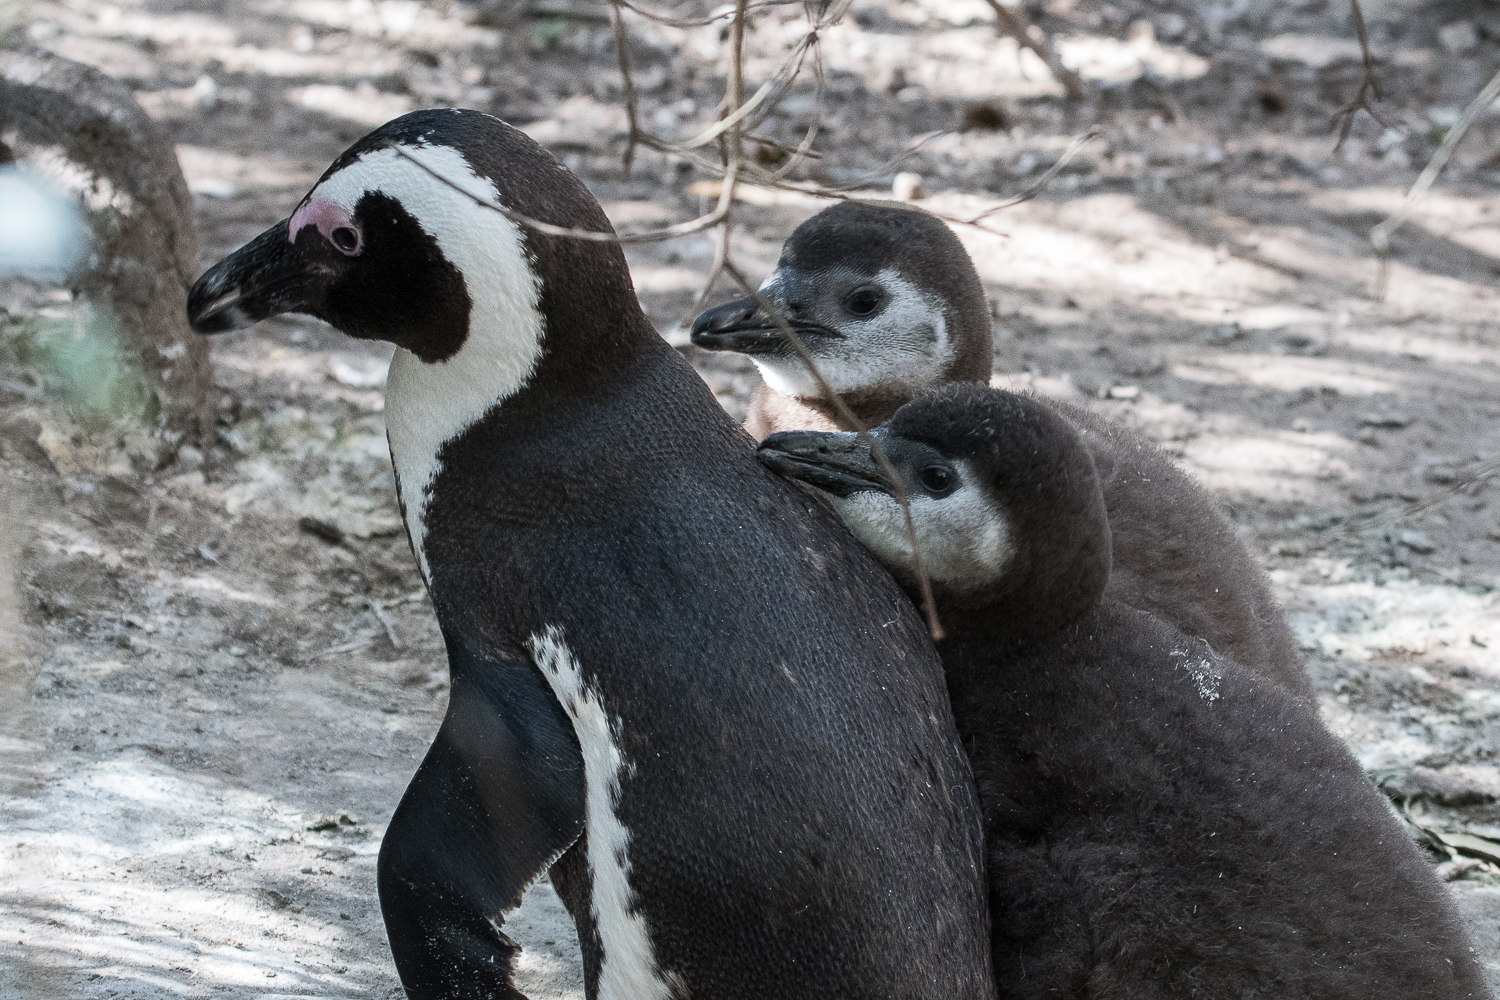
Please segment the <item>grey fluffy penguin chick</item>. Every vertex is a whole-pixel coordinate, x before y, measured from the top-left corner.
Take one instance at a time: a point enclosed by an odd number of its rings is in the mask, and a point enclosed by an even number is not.
[[[943,222],[925,213],[843,202],[808,219],[792,233],[762,290],[803,339],[831,387],[844,398],[864,427],[886,422],[899,407],[927,390],[953,382],[989,382],[993,363],[992,328],[982,284],[962,244]],[[1098,471],[1114,543],[1109,595],[1129,605],[1159,616],[1223,653],[1311,700],[1313,693],[1298,645],[1260,570],[1212,498],[1149,439],[1061,401],[1039,400],[1079,431]],[[783,430],[848,430],[818,389],[772,319],[749,297],[707,311],[693,324],[692,339],[700,347],[744,353],[756,363],[766,381],[753,396],[746,427],[757,438]]]
[[[1100,482],[1084,438],[1051,408],[1034,399],[972,385],[951,385],[906,405],[875,435],[911,492],[911,512],[946,636],[939,644],[959,731],[973,762],[986,823],[994,963],[1001,996],[1022,998],[1471,998],[1491,996],[1451,898],[1342,743],[1324,728],[1311,705],[1162,620],[1109,597],[1110,527]],[[854,433],[789,432],[769,437],[759,452],[768,466],[823,491],[852,530],[915,596],[911,551],[892,485]]]

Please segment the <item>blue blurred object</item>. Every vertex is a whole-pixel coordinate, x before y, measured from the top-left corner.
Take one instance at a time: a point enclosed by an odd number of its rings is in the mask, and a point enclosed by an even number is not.
[[[89,243],[89,231],[75,202],[59,194],[43,180],[14,166],[0,167],[0,277],[20,275],[48,281],[63,281],[84,256]]]

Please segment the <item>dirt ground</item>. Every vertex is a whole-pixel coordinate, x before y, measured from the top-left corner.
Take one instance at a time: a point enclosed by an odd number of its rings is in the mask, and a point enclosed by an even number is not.
[[[888,191],[890,159],[938,129],[900,168],[921,173],[932,207],[950,213],[981,209],[1030,186],[1075,135],[1097,119],[1102,135],[1038,199],[995,217],[997,235],[962,229],[996,316],[995,383],[1083,401],[1163,442],[1221,501],[1272,578],[1303,643],[1326,717],[1430,848],[1471,923],[1475,946],[1500,984],[1500,494],[1485,473],[1500,454],[1500,116],[1482,116],[1451,168],[1397,238],[1383,301],[1367,231],[1390,210],[1500,56],[1500,12],[1475,2],[1365,4],[1385,80],[1384,127],[1363,115],[1337,154],[1327,119],[1359,86],[1358,49],[1341,3],[1054,3],[1042,23],[1097,89],[1089,104],[1068,108],[1042,63],[995,35],[986,3],[874,0],[824,36],[830,86],[815,178]],[[54,288],[13,278],[0,284],[0,904],[0,998],[397,996],[373,884],[383,826],[442,717],[447,687],[442,644],[399,523],[381,419],[385,350],[300,319],[280,319],[213,344],[222,398],[217,442],[160,469],[130,433],[99,431],[58,406],[24,348],[42,321],[68,321],[78,307]],[[492,6],[495,27],[472,23],[476,8],[408,0],[140,0],[116,4],[80,0],[26,6],[18,35],[126,79],[171,133],[197,202],[205,266],[286,214],[330,160],[369,127],[418,106],[478,106],[526,128],[586,179],[619,225],[686,220],[701,208],[688,167],[643,150],[629,179],[621,173],[621,84],[608,27],[587,5]],[[679,136],[710,121],[723,83],[719,29],[657,29],[635,19],[633,50],[646,122]],[[681,329],[712,256],[702,237],[630,249],[637,290],[663,335],[682,347],[730,412],[741,415],[758,376],[748,362],[696,352]],[[533,999],[582,996],[574,933],[549,885],[539,884],[507,930],[525,945],[521,980]],[[747,271],[766,273],[784,236],[820,204],[789,197],[740,207],[733,245]],[[795,5],[759,17],[749,64],[753,86],[799,31]],[[813,112],[811,87],[799,87],[765,131],[795,143]],[[298,528],[303,517],[339,527],[337,544]]]

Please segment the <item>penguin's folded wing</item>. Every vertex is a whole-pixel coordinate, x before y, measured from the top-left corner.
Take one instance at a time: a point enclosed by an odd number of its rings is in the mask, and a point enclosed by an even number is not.
[[[508,996],[510,965],[519,949],[502,930],[505,917],[520,904],[524,890],[582,835],[585,816],[584,765],[576,735],[561,705],[528,655],[486,649],[481,651],[446,634],[453,682],[445,721],[391,820],[381,850],[379,880],[381,903],[402,979],[409,992],[491,989]]]

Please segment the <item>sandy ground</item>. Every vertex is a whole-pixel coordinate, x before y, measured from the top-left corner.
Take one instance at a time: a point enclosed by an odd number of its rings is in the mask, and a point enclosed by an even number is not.
[[[1095,106],[1067,111],[1044,68],[993,36],[983,4],[868,4],[824,39],[830,68],[828,132],[814,177],[853,182],[932,128],[948,128],[902,166],[921,172],[938,210],[979,210],[1028,186],[1095,115],[1104,135],[1039,199],[998,216],[1000,235],[961,231],[993,299],[997,382],[1082,401],[1161,440],[1220,498],[1274,581],[1306,649],[1326,717],[1427,842],[1470,920],[1476,946],[1500,982],[1500,867],[1500,678],[1500,509],[1492,480],[1466,481],[1500,453],[1500,230],[1494,152],[1500,119],[1482,118],[1456,165],[1399,237],[1385,300],[1371,298],[1376,267],[1364,234],[1396,204],[1446,126],[1492,70],[1500,24],[1470,4],[1366,6],[1386,69],[1390,131],[1363,118],[1337,156],[1325,124],[1359,79],[1339,6],[1160,8],[1055,4],[1047,25],[1067,38],[1063,52],[1103,87]],[[442,645],[397,518],[381,414],[385,351],[302,320],[278,320],[215,343],[222,406],[215,448],[153,469],[131,442],[71,418],[22,350],[41,320],[67,318],[74,306],[47,286],[12,280],[0,287],[0,884],[0,997],[397,996],[372,877],[383,826],[440,720],[447,690]],[[618,224],[683,220],[699,209],[689,169],[643,152],[630,179],[619,171],[619,81],[604,24],[516,15],[500,29],[466,23],[459,8],[408,0],[78,3],[28,7],[30,39],[127,79],[171,131],[198,202],[205,265],[284,215],[331,158],[372,125],[417,106],[481,106],[527,127],[588,181]],[[682,135],[710,118],[722,51],[715,30],[639,30],[635,50],[648,122]],[[582,996],[574,932],[545,882],[530,892],[511,933],[525,945],[521,981],[533,999]],[[643,304],[674,344],[712,252],[696,238],[629,252]],[[744,206],[734,240],[741,265],[764,274],[787,232],[817,204]],[[727,408],[740,415],[758,378],[750,364],[684,348]],[[797,30],[792,9],[760,20],[751,71],[761,73]],[[812,108],[802,89],[766,129],[795,142]],[[339,526],[338,545],[298,529],[304,516]]]

